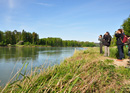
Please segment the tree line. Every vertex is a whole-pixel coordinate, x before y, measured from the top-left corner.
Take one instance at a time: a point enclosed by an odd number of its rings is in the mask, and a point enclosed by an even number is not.
[[[57,38],[47,37],[49,38],[45,38],[39,39],[39,45],[45,45],[54,46],[52,47],[56,46],[69,47],[92,47],[96,46],[94,42],[82,42],[84,41],[80,42],[75,40],[62,40],[61,38]]]
[[[0,46],[7,46],[8,44],[13,45],[17,44],[20,45],[41,45],[45,46],[60,47],[93,47],[97,45],[93,42],[83,42],[82,40],[82,42],[74,40],[63,40],[60,38],[52,38],[54,37],[43,38],[39,39],[39,35],[37,33],[33,32],[34,33],[27,32],[24,30],[23,30],[20,32],[16,30],[12,31],[4,31],[6,32],[0,31]]]
[[[24,30],[21,31],[23,32],[19,32],[16,30],[12,31],[4,31],[6,32],[0,31],[0,44],[1,46],[5,46],[9,44],[13,45],[18,43],[19,41],[28,42],[31,44],[38,44],[39,39],[39,35],[37,33],[33,32],[34,33],[27,32]]]

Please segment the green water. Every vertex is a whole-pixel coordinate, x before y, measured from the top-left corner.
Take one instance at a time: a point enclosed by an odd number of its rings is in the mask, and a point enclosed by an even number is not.
[[[29,69],[31,69],[31,66],[36,67],[38,67],[44,64],[46,66],[44,67],[52,66],[56,64],[60,64],[60,62],[61,62],[66,58],[72,56],[74,53],[75,49],[78,50],[83,50],[83,48],[78,48],[66,47],[68,48],[62,47],[52,47],[48,48],[42,47],[21,47],[23,48],[18,47],[2,48],[0,46],[0,86],[4,86],[8,81],[10,78],[12,76],[23,66],[23,64],[25,61],[29,63],[28,68]],[[12,73],[12,75],[10,74]],[[13,74],[12,72],[13,71]]]

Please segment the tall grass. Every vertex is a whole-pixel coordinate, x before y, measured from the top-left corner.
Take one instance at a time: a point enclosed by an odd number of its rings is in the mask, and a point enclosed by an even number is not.
[[[22,79],[18,79],[12,83],[9,82],[5,88],[0,91],[7,93],[9,92],[16,93],[62,93],[68,93],[79,92],[93,93],[91,92],[102,93],[106,92],[109,93],[117,93],[122,92],[120,93],[125,93],[130,91],[130,83],[129,78],[130,80],[130,75],[127,73],[130,73],[130,70],[123,67],[115,67],[113,64],[113,60],[107,59],[102,60],[102,56],[99,53],[98,49],[96,48],[89,48],[88,50],[82,51],[77,51],[74,56],[68,59],[67,59],[59,65],[56,65],[52,67],[48,67],[47,69],[42,68],[38,68],[33,71],[31,75],[26,76],[26,70],[25,73],[21,73],[20,70],[18,75],[17,73],[18,78],[20,75],[24,77]],[[24,64],[25,68],[27,68],[27,64]],[[39,71],[40,69],[40,73]]]
[[[117,47],[115,48],[110,48],[110,57],[115,58],[119,58],[119,55]],[[124,45],[124,54],[125,58],[128,58],[128,47],[127,49]]]

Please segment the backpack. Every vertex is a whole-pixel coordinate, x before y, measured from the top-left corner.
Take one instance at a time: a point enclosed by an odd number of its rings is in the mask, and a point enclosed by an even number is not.
[[[126,43],[127,41],[127,36],[126,35],[122,35],[124,36],[123,41],[121,38],[122,43]]]
[[[109,34],[106,39],[104,37],[103,41],[102,41],[104,46],[110,46],[111,38],[111,36]]]

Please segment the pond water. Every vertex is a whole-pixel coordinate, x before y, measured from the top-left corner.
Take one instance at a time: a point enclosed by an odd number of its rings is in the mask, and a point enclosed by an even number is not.
[[[0,47],[0,86],[3,86],[9,81],[10,77],[11,77],[23,66],[24,62],[30,63],[28,64],[28,68],[34,67],[38,67],[44,64],[46,66],[44,67],[52,66],[56,64],[60,64],[60,62],[61,62],[66,58],[71,57],[74,53],[75,49],[78,50],[82,50],[85,48],[65,47],[7,47],[9,48],[3,47],[5,48]]]

